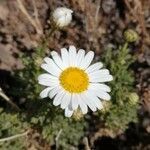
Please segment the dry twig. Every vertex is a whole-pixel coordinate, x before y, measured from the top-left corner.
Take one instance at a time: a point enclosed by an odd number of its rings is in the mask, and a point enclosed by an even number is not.
[[[90,146],[89,145],[88,138],[86,137],[84,137],[83,142],[85,146],[85,150],[91,150]]]
[[[39,19],[39,15],[38,10],[36,6],[35,0],[32,0],[33,8],[34,8],[34,12],[35,20],[40,29],[41,30],[42,30],[42,26],[40,20]]]
[[[97,28],[98,22],[98,17],[100,9],[101,0],[98,0],[97,2],[97,6],[95,16],[95,22]]]
[[[0,142],[3,142],[15,139],[21,137],[25,136],[30,132],[28,131],[25,132],[20,134],[16,134],[16,135],[5,138],[0,139]]]
[[[128,9],[132,15],[139,23],[141,27],[143,35],[147,38],[150,39],[150,38],[148,34],[145,26],[145,22],[143,14],[144,14],[142,8],[141,2],[139,0],[135,0],[133,1],[134,5],[134,7],[133,9],[129,1],[130,0],[124,0],[125,3]]]
[[[58,143],[59,138],[62,132],[62,130],[61,128],[57,135],[55,139],[56,150],[57,150],[59,146]]]
[[[19,111],[20,111],[20,109],[16,104],[11,101],[9,97],[5,94],[1,88],[0,89],[0,96],[10,104],[16,109]]]
[[[43,32],[40,22],[38,18],[38,13],[35,3],[35,1],[33,0],[34,9],[35,17],[37,19],[34,19],[30,16],[22,2],[22,0],[17,0],[18,4],[19,7],[21,11],[27,18],[33,26],[38,34],[41,35],[43,34]]]

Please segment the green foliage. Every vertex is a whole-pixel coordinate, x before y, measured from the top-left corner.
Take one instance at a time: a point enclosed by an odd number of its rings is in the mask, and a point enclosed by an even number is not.
[[[0,110],[0,137],[3,138],[11,136],[25,132],[25,131],[28,127],[28,123],[24,122],[24,123],[21,122],[19,114],[17,113],[11,114],[13,113],[5,112],[1,107]],[[10,150],[8,149],[15,150],[19,150],[17,149],[21,150],[26,148],[25,147],[24,137],[20,137],[22,138],[17,138],[17,139],[14,143],[14,140],[12,140],[5,142],[0,142],[0,149],[5,150]]]
[[[87,122],[83,119],[79,121],[75,121],[74,119],[69,119],[64,117],[64,112],[58,107],[53,106],[52,102],[49,98],[45,99],[40,99],[39,94],[43,88],[38,84],[37,77],[41,72],[40,65],[42,62],[41,58],[45,55],[43,48],[39,48],[34,55],[25,55],[22,57],[25,68],[15,73],[14,76],[16,80],[14,80],[15,84],[11,89],[9,94],[14,97],[20,99],[25,99],[23,106],[20,104],[21,112],[16,113],[11,111],[7,112],[8,107],[5,111],[1,110],[0,113],[0,137],[2,138],[14,135],[22,132],[29,128],[35,129],[41,134],[41,138],[45,139],[49,143],[53,144],[55,142],[55,138],[58,134],[60,130],[61,132],[58,142],[60,149],[70,149],[70,146],[77,146],[81,137],[84,135],[84,129],[87,125]],[[128,51],[127,44],[126,44],[118,50],[108,50],[104,58],[104,63],[110,70],[113,75],[114,79],[110,84],[112,88],[111,96],[112,96],[109,107],[106,111],[101,112],[102,119],[104,120],[106,127],[107,127],[114,131],[118,131],[126,129],[129,122],[137,122],[137,112],[136,114],[137,106],[137,96],[133,92],[133,86],[134,80],[133,75],[129,68],[131,64],[134,60]],[[19,149],[19,150],[26,149],[25,145],[21,144],[23,139],[24,138],[22,138],[15,140],[1,144],[0,147],[2,149],[10,149],[14,150]]]
[[[86,125],[84,121],[77,121],[70,119],[66,119],[62,116],[61,115],[57,115],[51,123],[46,125],[45,126],[42,132],[43,137],[47,139],[47,140],[52,142],[60,130],[62,130],[62,131],[59,138],[58,142],[61,148],[62,147],[64,149],[70,149],[70,146],[77,146],[79,143],[80,138],[84,135],[83,134],[84,125]]]
[[[42,64],[41,57],[42,56],[44,56],[44,50],[42,49],[37,49],[36,55],[33,56],[33,59],[29,58],[26,55],[23,60],[24,60],[25,67],[26,66],[22,72],[22,79],[26,80],[29,79],[31,81],[26,84],[28,85],[26,91],[28,91],[28,93],[26,97],[28,100],[26,104],[28,110],[31,111],[29,116],[27,116],[27,119],[30,123],[34,127],[38,128],[41,132],[43,138],[50,142],[54,141],[55,136],[57,135],[60,130],[62,130],[62,134],[59,141],[59,146],[65,148],[67,148],[70,144],[78,146],[77,145],[80,139],[83,135],[84,134],[83,130],[86,125],[83,121],[76,121],[72,119],[68,119],[64,117],[64,112],[59,108],[52,105],[52,101],[48,98],[43,100],[39,99],[39,94],[42,90],[40,85],[38,84],[37,79],[38,75],[42,73],[40,67],[41,62]]]
[[[3,111],[0,120],[0,137],[2,138],[20,133],[28,127],[34,129],[38,130],[41,134],[41,138],[45,139],[49,143],[54,144],[54,140],[60,130],[63,130],[59,138],[59,147],[63,149],[69,149],[70,145],[77,146],[81,137],[83,136],[86,124],[84,120],[77,121],[70,119],[64,117],[64,112],[58,107],[52,106],[52,102],[49,98],[45,99],[40,99],[39,94],[43,88],[38,84],[37,78],[41,73],[40,64],[42,63],[41,58],[44,54],[44,50],[40,48],[36,50],[36,54],[32,55],[23,55],[22,58],[25,67],[21,70],[16,72],[14,75],[16,79],[15,82],[15,86],[11,90],[10,94],[19,99],[21,98],[25,99],[25,102],[19,113],[14,112],[10,112],[10,114],[7,114]],[[3,144],[3,149],[5,149],[9,146],[13,149],[17,149],[21,150],[25,148],[21,143],[19,149],[18,146],[19,146],[18,139],[17,139],[10,142]]]
[[[133,98],[129,98],[133,95],[133,89],[134,79],[133,72],[129,69],[134,59],[129,53],[128,45],[127,43],[122,47],[121,47],[117,50],[113,51],[112,49],[108,50],[107,51],[105,56],[104,57],[104,61],[106,65],[107,68],[109,68],[114,78],[112,82],[109,83],[110,87],[112,87],[111,98],[110,104],[108,109],[102,113],[102,117],[105,122],[106,126],[115,132],[118,131],[122,131],[126,129],[128,124],[131,122],[136,122],[137,120],[137,109],[138,105],[136,100],[136,102],[130,102],[134,99]]]

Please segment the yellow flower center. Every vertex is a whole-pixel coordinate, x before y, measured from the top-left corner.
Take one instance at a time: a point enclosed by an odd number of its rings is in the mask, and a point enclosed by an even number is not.
[[[89,83],[89,79],[87,73],[85,73],[85,71],[76,67],[70,67],[66,69],[60,74],[59,81],[60,79],[60,84],[61,84],[63,88],[71,93],[80,93],[86,90],[87,90]]]

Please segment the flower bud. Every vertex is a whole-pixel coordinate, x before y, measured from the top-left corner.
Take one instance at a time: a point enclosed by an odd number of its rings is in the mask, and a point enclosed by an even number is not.
[[[139,36],[138,36],[137,32],[131,29],[127,29],[124,33],[124,37],[126,41],[130,43],[131,42],[136,42],[138,40]]]
[[[35,59],[35,63],[37,66],[41,66],[42,62],[43,62],[42,58],[38,57]]]
[[[139,99],[139,97],[136,93],[132,92],[134,93],[130,93],[129,96],[130,104],[134,105],[138,103]]]
[[[109,101],[102,101],[103,108],[99,111],[106,113],[104,112],[106,112],[110,110],[111,104]]]
[[[77,121],[82,119],[83,117],[83,115],[80,109],[76,109],[78,110],[75,110],[73,114],[73,118]]]
[[[55,11],[54,9],[53,16],[52,14],[54,24],[59,28],[62,28],[66,26],[70,23],[72,19],[72,15],[73,11],[70,9],[64,7],[61,7],[57,8]]]

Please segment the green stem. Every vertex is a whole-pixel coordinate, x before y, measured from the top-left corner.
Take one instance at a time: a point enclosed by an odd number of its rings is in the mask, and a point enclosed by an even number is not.
[[[55,31],[56,30],[58,29],[55,27],[53,28],[52,28],[50,32],[48,34],[44,40],[42,46],[43,44],[43,49],[46,49],[47,45],[48,47],[48,42],[50,39],[50,38]]]
[[[123,48],[123,51],[127,49],[128,47],[128,42],[124,42],[126,43],[124,44],[122,50]]]
[[[52,35],[57,29],[56,27],[53,27],[47,35],[42,41],[38,48],[37,49],[37,54],[35,59],[37,59],[37,57],[43,57],[43,56],[45,53],[45,51],[48,46],[48,42],[50,39],[50,38]]]

